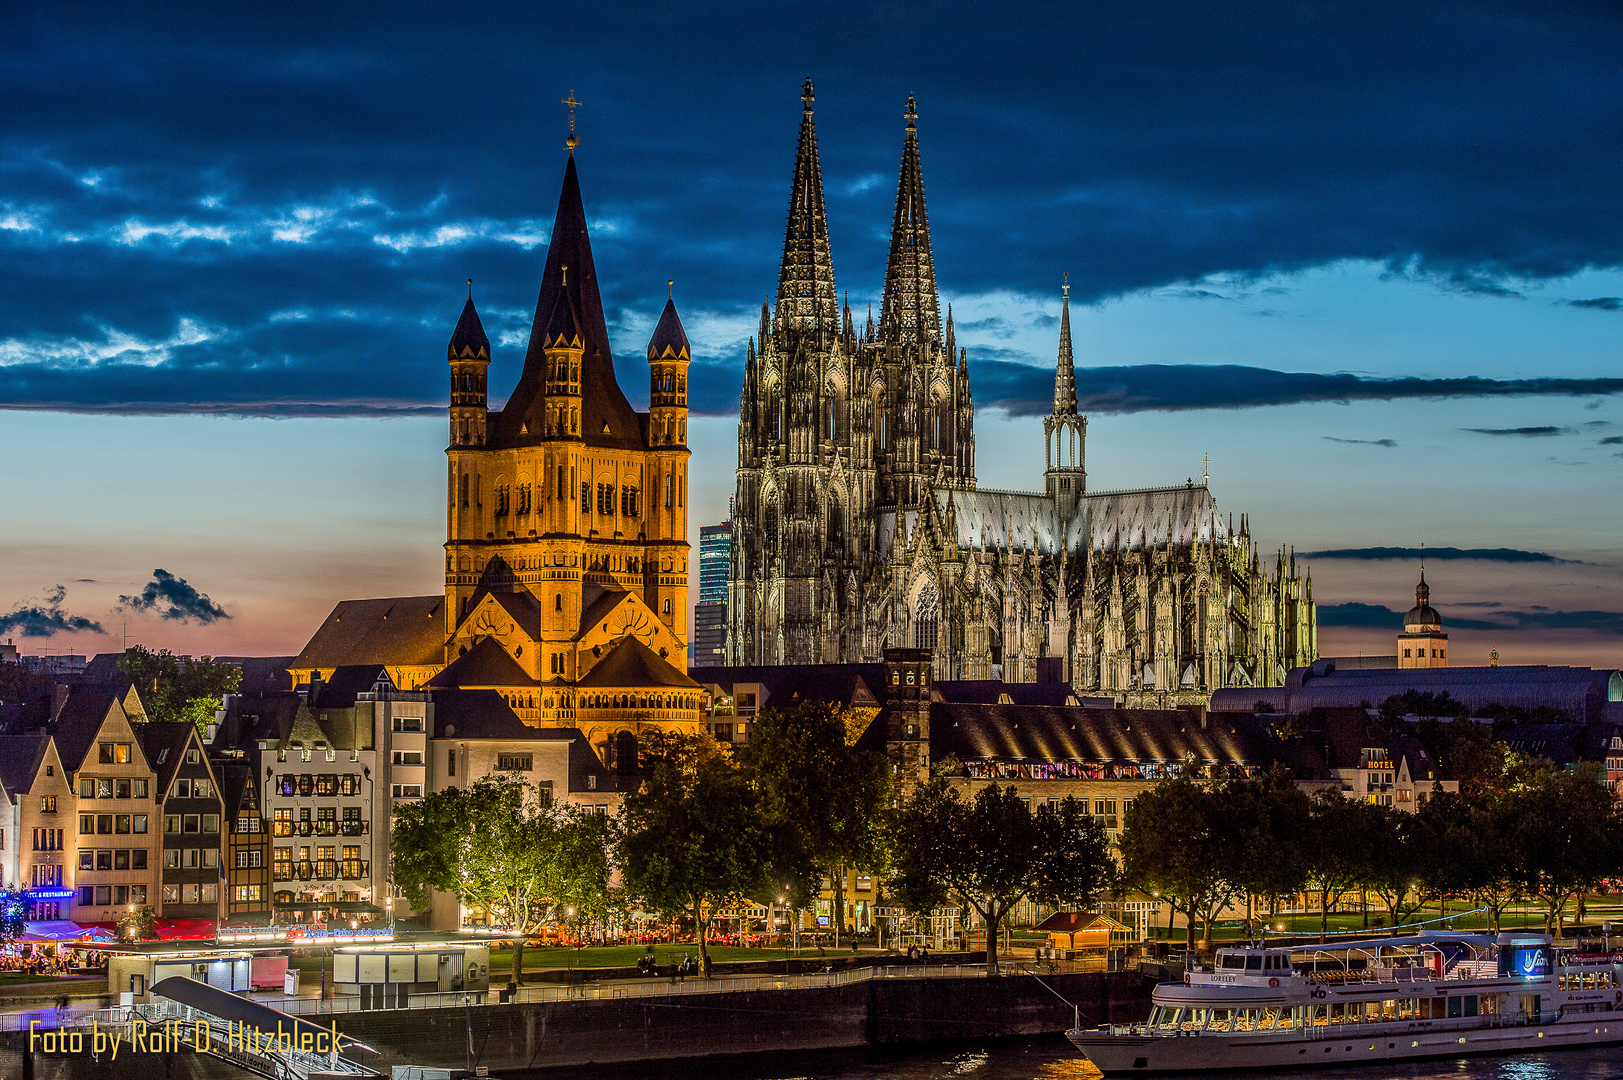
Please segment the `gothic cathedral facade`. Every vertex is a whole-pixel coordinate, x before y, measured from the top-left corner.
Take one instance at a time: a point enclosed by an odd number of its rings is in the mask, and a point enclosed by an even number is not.
[[[808,79],[775,306],[762,307],[758,338],[748,344],[741,395],[727,631],[728,662],[737,665],[878,661],[887,647],[930,648],[936,679],[1052,680],[1131,704],[1200,702],[1218,687],[1281,684],[1287,671],[1317,658],[1312,583],[1284,553],[1265,564],[1243,515],[1238,529],[1221,517],[1206,484],[1089,492],[1085,464],[1086,417],[1078,413],[1067,296],[1062,298],[1053,412],[1044,420],[1045,484],[1041,493],[977,488],[968,352],[956,344],[950,307],[943,322],[933,266],[913,98],[909,98],[895,214],[879,321],[870,312],[860,328],[837,298]]]

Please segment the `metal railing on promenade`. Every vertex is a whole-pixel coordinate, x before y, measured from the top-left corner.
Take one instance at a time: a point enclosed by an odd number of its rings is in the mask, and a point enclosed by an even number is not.
[[[601,980],[576,984],[528,985],[510,994],[502,990],[407,994],[405,1009],[420,1009],[577,1001],[595,1001],[839,987],[875,980],[984,978],[985,964],[897,964],[856,967],[839,971],[804,974],[757,974],[715,977],[711,979],[670,977]],[[88,1027],[93,1020],[103,1025],[127,1022],[130,1007],[103,1008],[80,1006],[60,1010],[45,1008],[29,1012],[0,1014],[0,1031],[27,1031],[31,1021],[40,1021],[40,1031],[63,1028]],[[287,998],[265,993],[253,999],[293,1016],[310,1017],[390,1010],[363,1008],[358,994],[343,994],[324,998],[304,997]],[[1021,961],[1000,962],[998,971],[1005,976],[1064,974],[1105,971],[1104,961]],[[160,1010],[153,1015],[172,1015],[164,1009],[181,1009],[177,1003],[154,999],[152,1004],[139,1007],[144,1011]]]

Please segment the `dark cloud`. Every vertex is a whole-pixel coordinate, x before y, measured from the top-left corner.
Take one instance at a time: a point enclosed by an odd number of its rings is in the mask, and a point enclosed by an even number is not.
[[[1537,379],[1503,380],[1480,378],[1378,378],[1345,373],[1325,374],[1280,371],[1231,365],[1140,365],[1130,367],[1078,368],[1076,378],[1079,403],[1085,411],[1102,413],[1222,408],[1226,409],[1317,402],[1443,398],[1611,394],[1623,392],[1623,379]],[[976,405],[1002,408],[1015,415],[1044,415],[1052,406],[1053,369],[983,357],[979,348],[970,355],[972,385]]]
[[[898,18],[894,6],[838,2],[784,16],[771,5],[671,6],[636,0],[614,5],[481,4],[477,18],[454,6],[417,5],[389,20],[360,5],[111,6],[69,2],[19,6],[0,45],[0,261],[9,271],[0,301],[0,403],[26,407],[362,414],[443,401],[442,350],[472,275],[482,312],[532,310],[563,158],[561,97],[572,86],[582,101],[580,166],[606,304],[656,314],[669,277],[684,311],[729,312],[774,288],[804,75],[815,75],[820,146],[838,281],[859,304],[874,300],[883,278],[906,94],[917,92],[936,269],[945,295],[1048,294],[1066,269],[1078,303],[1225,274],[1259,277],[1354,258],[1479,294],[1514,295],[1519,283],[1623,264],[1623,220],[1615,212],[1615,178],[1623,168],[1615,78],[1620,13],[1614,6],[1373,3],[1351,19],[1336,5],[1170,3],[1157,8],[1007,5],[994,20],[969,0],[942,0]],[[1099,407],[1189,408],[1188,394],[1104,386]],[[1226,388],[1239,405],[1296,400],[1272,372],[1262,393]],[[1309,400],[1386,397],[1323,376]],[[521,342],[499,343],[493,383],[511,386]],[[447,58],[473,58],[479,73],[446,90]],[[1023,401],[1011,375],[980,400]]]
[[[1600,440],[1600,445],[1623,445],[1623,436],[1610,436]]]
[[[1573,564],[1579,561],[1558,558],[1548,553],[1506,548],[1462,549],[1454,547],[1422,548],[1398,547],[1367,547],[1299,552],[1298,557],[1314,559],[1361,560],[1417,560],[1447,561],[1466,560],[1517,563]]]
[[[1325,440],[1344,444],[1377,446],[1387,448],[1395,448],[1398,444],[1394,439],[1386,438],[1371,440],[1342,438],[1330,436],[1323,436]]]
[[[9,612],[0,615],[0,634],[17,633],[26,638],[47,638],[59,633],[88,631],[100,633],[103,629],[101,624],[88,618],[68,614],[62,606],[67,592],[63,586],[57,585],[48,590],[42,604],[20,604]]]
[[[1615,297],[1599,297],[1588,299],[1577,299],[1569,301],[1570,306],[1582,308],[1609,311],[1623,310],[1623,298]]]
[[[1513,632],[1536,630],[1575,631],[1623,636],[1623,612],[1597,611],[1552,611],[1536,606],[1530,611],[1494,611],[1494,620],[1444,618],[1444,628]],[[1404,614],[1378,605],[1349,602],[1317,606],[1318,624],[1322,627],[1382,628],[1401,629]]]
[[[1382,606],[1355,602],[1337,604],[1317,604],[1317,626],[1324,627],[1385,628],[1401,629],[1403,614]]]
[[[1509,437],[1530,437],[1535,438],[1550,437],[1568,433],[1570,429],[1557,426],[1531,426],[1525,427],[1495,429],[1489,428],[1463,428],[1459,430],[1492,436]]]
[[[147,582],[139,594],[120,596],[120,605],[136,612],[148,612],[157,614],[164,619],[184,622],[193,620],[204,625],[232,618],[225,610],[186,581],[162,569],[154,569],[152,581]]]

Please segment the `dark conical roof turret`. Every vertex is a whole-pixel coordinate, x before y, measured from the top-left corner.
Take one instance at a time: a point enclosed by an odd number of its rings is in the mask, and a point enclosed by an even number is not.
[[[545,430],[546,337],[555,309],[564,293],[584,345],[581,371],[582,422],[580,435],[588,445],[619,449],[638,449],[644,446],[640,422],[617,382],[573,153],[568,158],[529,341],[523,372],[500,417],[490,445],[517,445]]]
[[[668,357],[686,360],[691,358],[689,343],[674,304],[674,298],[669,298],[648,345],[647,358],[650,362]]]
[[[567,287],[560,289],[550,317],[543,335],[543,347],[548,348],[582,348],[584,344],[579,323],[574,310],[574,304]]]
[[[941,341],[941,322],[916,131],[917,110],[913,96],[909,96],[904,114],[907,126],[899,178],[897,198],[881,312],[880,331],[886,341],[909,345]]]
[[[490,359],[490,345],[472,299],[470,294],[448,345],[448,358],[452,360],[459,359]]]
[[[802,89],[803,117],[797,151],[778,291],[778,315],[790,328],[835,333],[839,327],[838,308],[812,106],[815,99],[811,79],[807,78]]]

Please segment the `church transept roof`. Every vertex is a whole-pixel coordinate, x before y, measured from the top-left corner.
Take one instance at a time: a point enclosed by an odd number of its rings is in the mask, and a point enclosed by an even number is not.
[[[658,686],[701,689],[699,684],[633,637],[626,637],[616,645],[575,684],[582,688],[609,688]]]

